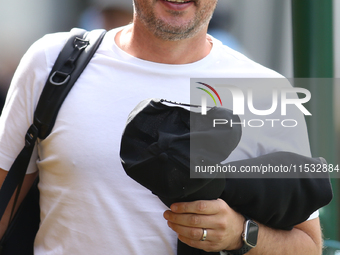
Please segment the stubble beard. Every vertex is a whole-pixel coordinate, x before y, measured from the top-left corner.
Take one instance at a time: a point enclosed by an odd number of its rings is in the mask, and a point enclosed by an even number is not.
[[[193,19],[185,24],[179,25],[176,26],[156,17],[152,10],[153,9],[138,3],[136,0],[135,3],[135,13],[152,34],[161,39],[167,41],[177,41],[193,37],[195,35],[200,31],[205,28],[206,28],[213,14],[213,10],[211,10],[211,6],[206,6],[198,11]],[[169,12],[174,16],[180,18],[181,13],[176,11]]]

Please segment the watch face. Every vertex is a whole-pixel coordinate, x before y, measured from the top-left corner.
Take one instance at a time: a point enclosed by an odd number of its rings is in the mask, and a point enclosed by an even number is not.
[[[250,220],[249,219],[246,223],[245,234],[244,240],[249,246],[254,247],[255,247],[257,243],[258,231],[258,225],[254,222]]]

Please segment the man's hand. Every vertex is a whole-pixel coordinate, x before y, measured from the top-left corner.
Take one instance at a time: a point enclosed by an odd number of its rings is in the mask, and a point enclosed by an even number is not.
[[[184,203],[176,203],[171,206],[171,210],[169,210],[164,213],[164,217],[168,222],[169,227],[175,231],[178,235],[179,240],[193,247],[210,252],[217,252],[225,249],[230,250],[239,249],[242,245],[241,237],[245,220],[243,216],[232,209],[223,200],[219,199],[217,200],[203,201],[199,201]],[[207,236],[205,241],[201,241],[203,233],[203,229],[207,229]]]
[[[222,199],[207,201],[199,201],[184,203],[176,203],[170,206],[172,208],[164,213],[164,217],[168,222],[169,227],[173,229],[177,233],[180,240],[190,246],[210,252],[217,252],[223,250],[233,250],[241,248],[242,244],[241,237],[243,230],[245,220],[243,216],[231,209]],[[273,255],[293,254],[306,255],[322,255],[322,245],[321,230],[319,218],[315,218],[304,222],[296,226],[291,231],[283,230],[273,229],[259,223],[259,233],[257,246],[249,251],[247,254],[252,255],[264,255],[268,254]],[[207,229],[207,236],[205,241],[201,241],[203,233],[203,229]]]

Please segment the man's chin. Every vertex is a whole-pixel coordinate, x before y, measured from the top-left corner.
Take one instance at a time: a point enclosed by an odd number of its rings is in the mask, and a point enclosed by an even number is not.
[[[158,25],[155,29],[155,35],[160,38],[165,40],[172,41],[176,41],[192,37],[195,34],[193,30],[194,30],[192,26],[188,26],[187,24],[179,25],[175,26],[172,22],[170,26],[168,23],[162,22],[162,24],[157,23],[159,24]]]

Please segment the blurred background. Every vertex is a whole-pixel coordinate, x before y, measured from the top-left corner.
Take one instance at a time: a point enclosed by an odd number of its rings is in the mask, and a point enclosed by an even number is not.
[[[243,53],[252,59],[280,73],[289,78],[298,77],[313,78],[340,78],[340,0],[219,0],[218,7],[209,28],[209,33],[222,41],[227,45]],[[109,29],[127,24],[132,20],[132,0],[14,0],[8,1],[0,0],[0,110],[13,74],[22,56],[31,44],[45,34],[62,31],[68,31],[73,27],[80,27],[88,29],[103,28]],[[340,84],[339,79],[335,79],[334,85],[315,87],[307,85],[313,96],[317,97],[316,105],[310,105],[311,109],[321,109],[319,113],[313,114],[314,122],[307,120],[309,129],[313,155],[325,157],[328,161],[334,164],[339,164],[340,138]],[[322,223],[326,240],[339,240],[339,180],[333,178],[332,183],[335,195],[332,203],[320,211]],[[325,243],[336,248],[327,250],[323,254],[333,254],[340,253],[339,243],[329,242]],[[323,126],[327,126],[327,131],[323,130]],[[320,127],[318,123],[325,123]]]

